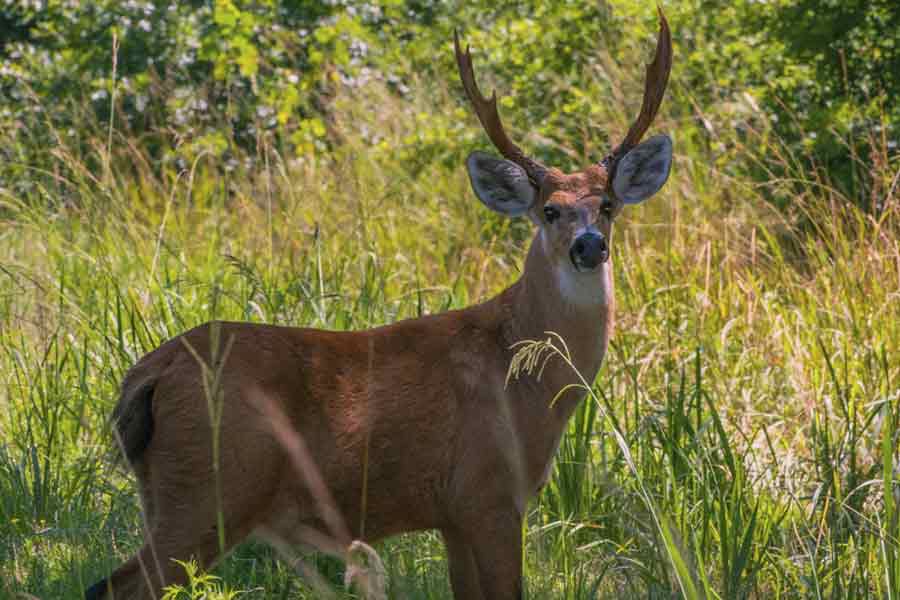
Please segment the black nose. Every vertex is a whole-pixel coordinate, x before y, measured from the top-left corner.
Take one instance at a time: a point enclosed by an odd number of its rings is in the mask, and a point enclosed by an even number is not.
[[[576,269],[583,270],[587,270],[594,269],[598,265],[607,261],[609,257],[609,253],[608,244],[606,238],[601,234],[593,232],[586,232],[581,235],[575,240],[570,249],[570,258]]]

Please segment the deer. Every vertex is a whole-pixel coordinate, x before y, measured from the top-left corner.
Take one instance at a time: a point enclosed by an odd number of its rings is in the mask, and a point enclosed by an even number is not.
[[[654,196],[669,178],[673,141],[663,133],[641,141],[659,111],[671,70],[672,46],[669,26],[660,8],[655,55],[647,66],[641,108],[623,140],[599,161],[569,175],[529,157],[508,136],[498,113],[496,91],[487,99],[477,86],[470,48],[461,49],[458,32],[454,34],[455,55],[463,90],[499,157],[476,150],[465,161],[473,193],[487,209],[508,217],[527,217],[536,227],[518,279],[496,296],[473,306],[354,332],[233,322],[208,322],[167,341],[141,358],[125,375],[111,421],[126,461],[136,475],[145,525],[145,542],[135,555],[86,591],[85,598],[159,598],[165,585],[181,582],[184,572],[176,562],[191,559],[207,569],[249,536],[337,552],[357,539],[369,544],[403,532],[438,530],[446,547],[451,590],[456,599],[509,600],[522,598],[522,524],[527,505],[547,481],[569,417],[587,394],[574,370],[593,382],[606,353],[615,320],[611,253],[612,225],[622,210]],[[517,343],[542,337],[552,331],[564,340],[572,361],[550,360],[538,375],[507,376]]]

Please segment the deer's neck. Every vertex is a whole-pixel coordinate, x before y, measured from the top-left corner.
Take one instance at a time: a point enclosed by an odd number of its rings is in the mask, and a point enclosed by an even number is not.
[[[571,356],[573,364],[588,383],[592,382],[598,371],[606,351],[613,319],[614,300],[611,262],[603,263],[592,273],[577,273],[567,264],[555,264],[549,259],[539,233],[530,247],[522,277],[505,294],[511,310],[507,331],[512,341],[548,339],[547,332],[554,332],[562,337]],[[551,401],[564,386],[581,381],[568,365],[558,357],[549,361],[538,384],[547,402]],[[584,393],[570,393],[557,400],[554,412],[563,419],[567,418]]]

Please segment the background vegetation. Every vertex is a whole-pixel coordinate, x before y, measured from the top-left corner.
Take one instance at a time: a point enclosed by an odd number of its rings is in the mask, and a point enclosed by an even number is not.
[[[502,113],[519,140],[541,158],[570,170],[598,158],[623,134],[635,113],[656,27],[654,6],[643,2],[323,2],[79,2],[6,0],[0,3],[0,422],[0,597],[73,598],[135,549],[140,541],[140,520],[131,476],[113,467],[107,418],[123,371],[157,343],[207,319],[222,318],[343,329],[363,328],[483,300],[515,280],[531,229],[486,213],[471,196],[461,162],[468,151],[489,146],[464,101],[453,70],[451,40],[456,26],[472,46],[483,87],[500,89]],[[655,130],[670,132],[677,148],[673,176],[659,197],[622,217],[613,246],[619,304],[616,337],[593,394],[574,417],[551,483],[531,506],[526,525],[526,576],[530,598],[900,598],[897,427],[900,416],[900,159],[898,155],[900,12],[893,1],[671,0],[664,5],[675,36],[675,71]],[[392,598],[449,598],[443,549],[432,533],[381,543]],[[321,597],[268,547],[247,544],[214,571],[233,589],[255,598]],[[340,595],[343,565],[331,558],[306,557]],[[671,535],[663,535],[647,514],[654,505]],[[198,582],[194,598],[217,586]]]

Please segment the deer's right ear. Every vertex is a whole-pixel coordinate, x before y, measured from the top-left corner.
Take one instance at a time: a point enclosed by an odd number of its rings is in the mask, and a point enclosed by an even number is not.
[[[465,161],[473,190],[483,204],[495,211],[508,216],[518,216],[526,213],[535,201],[536,191],[523,168],[508,160],[502,159],[480,152],[473,152]]]

